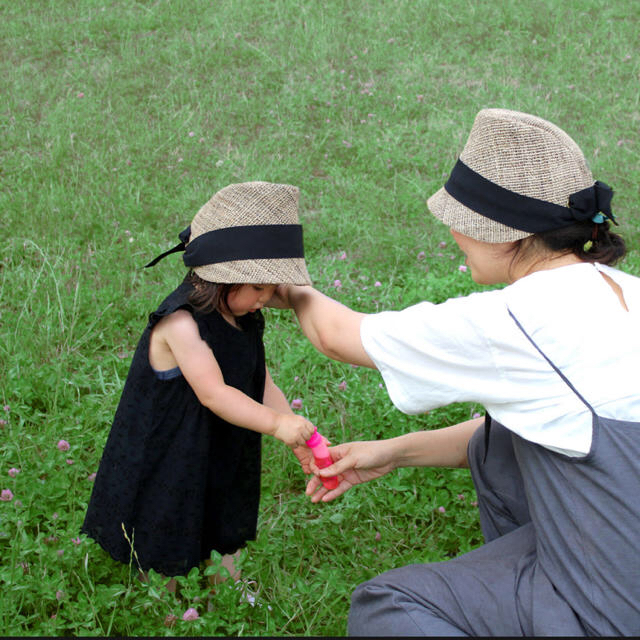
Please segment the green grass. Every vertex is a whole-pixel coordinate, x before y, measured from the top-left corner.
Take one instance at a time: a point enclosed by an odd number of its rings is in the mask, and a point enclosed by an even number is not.
[[[243,553],[244,574],[257,581],[259,608],[241,602],[230,584],[218,590],[213,611],[206,612],[202,571],[184,579],[179,601],[162,592],[157,575],[145,586],[88,540],[77,538],[95,472],[133,350],[148,314],[182,277],[181,260],[173,256],[148,272],[140,266],[172,244],[199,208],[217,190],[233,181],[266,180],[299,185],[309,270],[318,288],[363,311],[403,307],[423,299],[438,301],[478,289],[458,268],[461,258],[446,229],[426,213],[425,199],[444,183],[479,108],[497,106],[529,111],[553,121],[577,138],[597,178],[615,187],[614,209],[631,250],[621,268],[640,275],[639,241],[640,5],[632,0],[379,1],[203,0],[146,1],[22,0],[0,3],[0,402],[9,409],[0,411],[0,489],[11,489],[14,499],[0,504],[0,635],[343,635],[351,591],[358,583],[382,571],[411,562],[444,560],[481,542],[471,482],[463,470],[406,470],[352,491],[331,505],[312,505],[303,494],[305,481],[292,456],[276,442],[266,440],[259,536]],[[333,440],[386,437],[464,420],[480,408],[460,404],[414,418],[394,410],[376,373],[325,360],[306,343],[288,311],[269,311],[266,341],[270,370],[288,398],[302,397],[305,413]],[[181,615],[190,605],[199,609],[200,619],[183,623]],[[55,448],[61,438],[72,444],[66,453]],[[163,624],[167,614],[179,617],[172,629]]]

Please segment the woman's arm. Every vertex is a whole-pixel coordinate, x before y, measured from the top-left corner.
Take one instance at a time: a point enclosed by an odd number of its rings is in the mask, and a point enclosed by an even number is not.
[[[154,328],[154,332],[159,331],[156,340],[165,341],[182,373],[201,403],[229,423],[268,435],[272,435],[292,447],[302,445],[312,435],[314,427],[308,420],[289,411],[283,412],[270,406],[255,401],[237,389],[226,384],[219,366],[210,348],[201,338],[196,322],[188,311],[178,310],[165,318]],[[282,408],[282,402],[275,399],[276,405]],[[273,398],[273,391],[269,390],[269,397]]]
[[[438,467],[461,468],[468,467],[467,452],[468,443],[472,435],[484,422],[484,417],[473,419],[444,428],[407,434],[391,439],[395,467]]]
[[[366,314],[354,311],[311,287],[290,285],[278,287],[278,295],[286,306],[294,309],[303,332],[316,348],[325,355],[333,359],[375,369],[375,365],[363,348],[360,336],[360,325]]]
[[[398,467],[424,466],[441,467],[468,467],[467,452],[468,443],[473,433],[483,424],[483,418],[477,418],[448,427],[431,431],[422,431],[384,440],[344,443],[328,449],[335,464],[318,471],[321,476],[341,476],[340,486],[329,492],[322,485],[318,476],[314,476],[308,484],[306,493],[310,495],[313,502],[333,500],[355,485],[380,477]]]

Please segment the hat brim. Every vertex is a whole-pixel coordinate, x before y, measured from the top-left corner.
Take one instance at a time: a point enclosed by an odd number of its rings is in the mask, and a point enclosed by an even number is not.
[[[231,261],[194,267],[195,273],[205,281],[217,283],[255,284],[280,284],[311,285],[312,283],[303,258],[285,258],[281,259],[256,259]]]
[[[432,214],[451,229],[461,234],[482,242],[493,243],[502,243],[511,242],[533,235],[529,232],[523,231],[502,224],[475,212],[459,202],[448,193],[444,187],[430,197],[427,201],[427,205]]]

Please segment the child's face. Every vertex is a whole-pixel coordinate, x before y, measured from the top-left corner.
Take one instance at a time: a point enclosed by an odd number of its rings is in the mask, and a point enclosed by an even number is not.
[[[245,284],[240,287],[230,292],[227,299],[227,304],[233,316],[242,316],[248,313],[261,309],[264,305],[273,295],[277,285]]]

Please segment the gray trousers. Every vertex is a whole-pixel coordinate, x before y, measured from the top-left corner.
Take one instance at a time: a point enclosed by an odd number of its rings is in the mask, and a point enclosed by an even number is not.
[[[487,544],[457,558],[444,562],[411,565],[386,572],[357,587],[353,594],[348,624],[349,636],[504,636],[541,635],[583,635],[582,630],[571,611],[536,571],[535,539],[521,477],[514,455],[510,432],[494,421],[491,431],[490,453],[485,464],[484,428],[479,428],[470,440],[468,451],[469,462],[478,497],[481,526]],[[533,589],[537,594],[536,603],[544,602],[545,611],[532,611]],[[533,620],[537,618],[549,619],[542,630]]]

